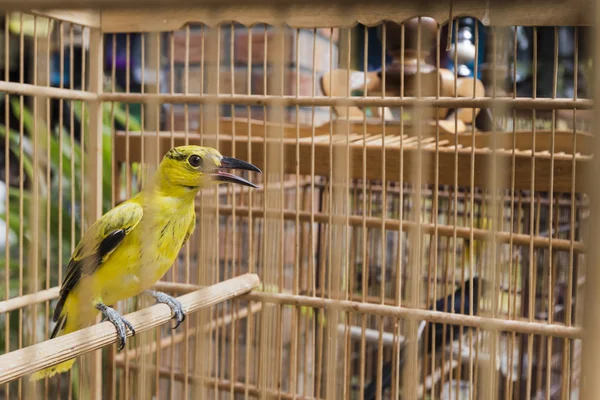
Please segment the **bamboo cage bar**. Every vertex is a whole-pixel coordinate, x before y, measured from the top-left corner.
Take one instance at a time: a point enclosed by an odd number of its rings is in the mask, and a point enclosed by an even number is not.
[[[600,298],[599,293],[596,289],[600,283],[600,271],[595,267],[600,260],[600,249],[597,245],[590,249],[589,260],[589,272],[586,272],[586,289],[584,293],[585,308],[581,311],[583,319],[581,323],[584,329],[583,353],[581,363],[581,372],[582,376],[580,392],[583,400],[593,399],[597,396],[600,389],[600,382],[594,378],[600,364],[600,359],[598,355],[600,351],[600,320],[597,313],[600,309]],[[591,218],[590,236],[594,242],[598,240],[600,233],[599,225],[600,219],[600,191],[595,179],[590,177],[588,183],[591,199],[591,205],[596,212]],[[600,151],[600,128],[596,125],[595,135],[593,147],[596,152]],[[600,42],[597,35],[592,50],[596,57],[596,61],[600,55]],[[596,8],[595,16],[596,24],[600,23],[600,9]],[[594,98],[598,99],[600,95],[599,86],[594,86]],[[593,73],[596,83],[600,77],[600,69],[595,69]],[[600,167],[599,159],[595,157],[594,164],[596,168]],[[598,123],[598,117],[595,122]]]
[[[15,95],[34,96],[47,97],[59,99],[71,100],[94,101],[98,100],[98,94],[92,92],[62,88],[35,86],[37,85],[30,84],[0,81],[0,92],[4,92]]]
[[[586,299],[595,300],[589,254],[597,255],[589,229],[597,206],[590,185],[596,175],[595,99],[578,93],[590,69],[590,55],[582,61],[578,41],[595,22],[595,0],[476,1],[344,1],[333,3],[312,0],[202,1],[27,0],[0,0],[4,10],[35,10],[6,15],[5,75],[0,85],[6,104],[6,210],[16,210],[21,225],[7,224],[6,232],[16,230],[16,243],[6,248],[0,328],[6,331],[0,363],[0,396],[15,398],[138,398],[426,399],[433,398],[573,399],[583,377],[598,360],[585,347],[594,333],[584,330],[591,314]],[[264,171],[246,176],[258,189],[229,185],[202,189],[195,203],[197,227],[170,270],[152,288],[177,296],[192,315],[176,331],[164,326],[171,316],[168,308],[139,296],[111,305],[135,325],[138,336],[121,352],[116,351],[114,328],[108,321],[50,341],[52,313],[69,258],[86,227],[111,208],[143,189],[170,147],[190,144],[215,147],[221,154],[248,161]],[[532,30],[531,87],[517,91],[520,28]],[[472,79],[459,70],[458,38],[465,16],[474,20]],[[26,374],[74,357],[84,355],[71,371],[33,385],[26,382]],[[566,94],[557,75],[573,68],[574,94]],[[443,69],[446,82],[432,78],[428,90],[418,76]],[[32,103],[34,120],[9,113]],[[566,40],[574,40],[572,61],[562,55]],[[574,36],[559,37],[559,26],[574,27]],[[537,54],[554,37],[554,54]],[[51,25],[46,38],[35,34],[41,23]],[[34,61],[33,79],[27,77],[27,57]],[[30,42],[37,50],[31,58],[25,46]],[[491,286],[474,286],[473,276]],[[33,163],[21,159],[33,149]],[[474,121],[489,118],[487,128]]]
[[[233,383],[227,380],[219,380],[208,378],[203,379],[195,375],[187,376],[179,371],[173,372],[166,368],[159,368],[158,372],[160,376],[171,378],[171,377],[177,381],[182,381],[189,380],[201,382],[207,385],[212,385],[216,384],[219,389],[226,391],[232,390],[237,393],[248,393],[254,396],[259,397],[264,394],[275,396],[279,398],[292,400],[296,399],[300,400],[304,399],[308,400],[313,399],[319,400],[319,398],[303,396],[287,392],[283,392],[267,390],[262,390],[253,385],[247,385],[237,382]],[[435,374],[433,378],[429,377],[426,382],[425,388],[430,388],[433,382],[437,382],[446,371],[451,368],[456,368],[459,363],[455,360],[442,367],[436,369]],[[140,369],[136,364],[129,367],[132,371],[136,371]],[[151,370],[158,370],[154,365],[148,365],[144,367]],[[419,386],[419,394],[421,397],[424,391],[423,386]],[[119,360],[117,366],[124,367],[124,362]]]
[[[42,303],[57,298],[59,294],[60,289],[61,288],[57,286],[46,290],[42,290],[35,293],[30,294],[9,299],[9,300],[0,301],[0,313],[5,313],[19,309],[30,305]]]
[[[536,236],[532,239],[530,235],[505,232],[491,232],[485,229],[437,225],[426,223],[417,223],[413,221],[400,221],[389,219],[384,222],[384,228],[389,231],[397,231],[402,224],[402,231],[406,232],[420,225],[422,234],[431,235],[435,233],[439,235],[448,237],[456,235],[457,238],[495,241],[499,243],[511,243],[524,246],[533,243],[534,248],[548,248],[550,241],[554,250],[568,251],[572,249],[577,253],[587,252],[584,243],[576,241],[572,244],[570,240]],[[324,213],[297,212],[290,210],[283,210],[283,216],[284,220],[293,220],[297,217],[300,221],[307,222],[312,221],[322,224],[328,224],[330,220],[329,216]],[[345,220],[352,226],[362,225],[364,221],[366,227],[376,228],[381,226],[381,220],[375,217],[345,216],[332,217],[334,222],[341,222]],[[251,213],[256,218],[264,218],[265,211],[257,208],[236,207],[236,216],[245,217]],[[228,206],[219,206],[219,213],[223,215],[232,215],[232,208]],[[281,213],[277,210],[266,210],[266,214],[274,216]]]
[[[453,314],[415,308],[410,308],[380,304],[373,304],[362,302],[331,299],[281,293],[252,292],[243,296],[246,300],[263,302],[271,304],[277,304],[309,307],[327,310],[332,309],[341,312],[352,312],[383,316],[394,317],[413,320],[455,325],[490,330],[552,336],[565,337],[572,339],[578,339],[582,337],[582,329],[577,327],[569,327],[556,323],[551,325],[542,323],[475,316]],[[165,283],[156,286],[162,289],[186,293],[194,289],[194,285],[171,283]]]
[[[557,109],[572,110],[576,109],[585,110],[593,108],[593,102],[585,99],[518,98],[487,98],[427,97],[387,97],[383,98],[363,97],[312,97],[261,95],[260,97],[253,95],[177,94],[105,93],[99,94],[99,99],[106,102],[153,103],[186,104],[207,104],[248,105],[261,106],[265,105],[282,106],[309,106],[322,107],[326,106],[347,107],[351,106],[360,107],[376,106],[383,107],[401,107],[405,106],[416,107],[471,108],[502,107],[507,109],[540,110],[552,110]]]
[[[117,341],[117,338],[113,324],[107,321],[52,340],[52,347],[46,341],[0,356],[0,384],[34,372],[100,348]],[[178,298],[187,313],[192,313],[246,293],[257,287],[260,281],[256,274],[245,274],[216,284],[206,288],[199,289]],[[172,317],[170,308],[162,303],[154,306],[123,316],[133,324],[138,334],[159,326],[170,321]],[[129,330],[127,336],[132,336]]]
[[[209,378],[204,378],[194,375],[187,375],[179,371],[172,371],[167,368],[161,368],[157,369],[153,364],[143,366],[151,371],[157,371],[161,377],[172,378],[177,381],[184,381],[189,380],[195,382],[204,383],[205,385],[216,386],[221,390],[228,391],[232,390],[236,393],[247,393],[253,396],[259,397],[263,395],[268,395],[284,399],[294,400],[292,399],[319,400],[322,398],[309,397],[273,390],[265,390],[253,385],[246,385],[240,382],[232,382],[228,380]],[[139,365],[135,364],[128,366],[134,372],[141,369]],[[119,360],[116,364],[121,367],[125,366],[123,361]]]
[[[52,300],[58,297],[60,287],[54,287],[50,289],[43,290],[33,294],[21,296],[0,302],[0,313],[4,313]],[[153,289],[182,294],[188,293],[193,290],[198,290],[197,286],[189,284],[168,282],[164,281],[159,281],[153,287]],[[174,338],[169,337],[162,340],[162,347],[166,346],[173,342],[181,342],[183,335],[178,333]],[[231,322],[232,315],[228,315],[225,320],[219,319],[215,322],[211,323],[211,327],[215,324],[227,324]],[[243,318],[250,312],[246,309],[242,309],[236,313],[236,318],[239,319]],[[259,312],[262,306],[259,302],[251,307],[253,313]],[[247,296],[241,295],[241,299],[257,300]],[[129,353],[135,358],[135,349]],[[368,302],[374,302],[377,300],[373,298]],[[194,334],[195,330],[191,329],[190,334]],[[356,334],[353,330],[350,334],[354,335]],[[155,349],[155,344],[152,344],[152,349]],[[122,358],[122,356],[117,356],[117,358]],[[355,301],[360,300],[357,297]],[[266,303],[270,300],[264,300]]]

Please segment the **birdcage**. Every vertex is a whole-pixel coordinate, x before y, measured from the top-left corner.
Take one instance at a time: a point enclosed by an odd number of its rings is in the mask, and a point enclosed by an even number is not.
[[[0,359],[1,398],[154,399],[254,398],[379,399],[464,399],[595,398],[596,382],[582,379],[600,363],[596,352],[597,310],[594,263],[595,209],[593,110],[594,3],[588,0],[541,2],[451,0],[420,2],[298,1],[140,2],[30,0],[18,3],[0,0],[4,14],[1,90],[4,199],[2,205],[4,259],[0,327],[5,342]],[[186,321],[172,330],[170,308],[139,295],[114,305],[137,330],[120,352],[114,326],[106,321],[51,340],[52,315],[69,260],[84,231],[103,214],[144,188],[169,148],[186,144],[209,146],[263,169],[250,177],[258,189],[225,185],[206,187],[196,199],[197,226],[172,268],[154,287],[178,298],[189,312]],[[29,374],[78,356],[72,370],[32,384]]]

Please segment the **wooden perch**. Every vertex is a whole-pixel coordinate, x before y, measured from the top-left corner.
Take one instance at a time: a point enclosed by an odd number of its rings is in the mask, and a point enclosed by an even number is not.
[[[48,341],[43,342],[0,356],[0,384],[2,384],[81,355],[117,342],[117,336],[114,326],[107,321]],[[249,292],[258,286],[260,281],[256,274],[245,274],[192,292],[177,298],[187,313],[191,313]],[[157,304],[148,308],[128,314],[124,317],[132,323],[138,334],[155,328],[171,320],[171,310],[166,304]],[[126,333],[131,337],[131,331]]]
[[[360,314],[366,314],[418,321],[425,321],[440,324],[458,325],[467,327],[518,333],[539,335],[572,339],[581,339],[583,334],[582,327],[568,326],[558,323],[549,324],[545,321],[531,322],[523,318],[512,320],[487,316],[467,315],[456,313],[448,313],[417,308],[409,308],[393,305],[386,305],[334,299],[284,293],[271,293],[259,291],[254,291],[243,296],[244,300],[291,306],[330,310]],[[198,287],[194,285],[166,282],[159,282],[155,287],[168,292],[189,292]]]

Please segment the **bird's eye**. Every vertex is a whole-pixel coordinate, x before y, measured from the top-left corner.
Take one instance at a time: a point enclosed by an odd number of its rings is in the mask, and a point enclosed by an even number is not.
[[[193,155],[189,157],[188,162],[192,167],[197,168],[201,167],[203,164],[203,160],[200,156],[196,155]]]

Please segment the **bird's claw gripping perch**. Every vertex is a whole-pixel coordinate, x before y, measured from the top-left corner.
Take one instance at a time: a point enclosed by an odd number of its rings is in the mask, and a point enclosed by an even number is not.
[[[123,317],[115,310],[112,308],[107,306],[102,303],[97,303],[96,308],[115,326],[119,340],[119,345],[118,350],[121,351],[125,346],[127,339],[127,333],[126,329],[128,329],[132,332],[132,336],[136,334],[135,330],[132,324]]]
[[[149,290],[145,292],[146,294],[155,298],[157,303],[162,303],[168,305],[171,309],[173,313],[173,317],[172,318],[176,320],[176,325],[172,328],[175,329],[184,321],[186,317],[183,308],[182,304],[175,298],[162,292]]]

